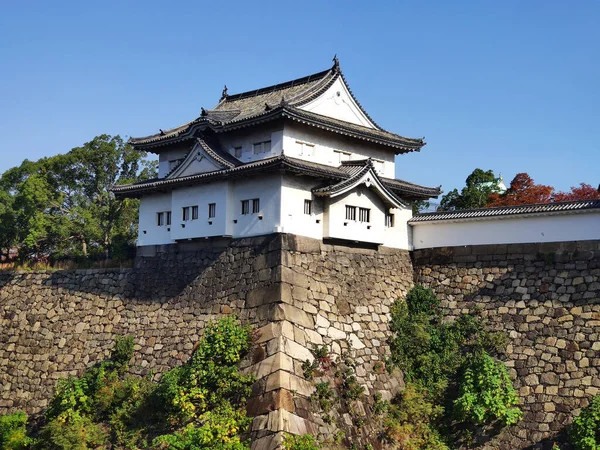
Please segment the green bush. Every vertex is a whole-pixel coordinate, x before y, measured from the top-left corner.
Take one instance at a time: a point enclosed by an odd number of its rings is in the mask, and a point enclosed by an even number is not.
[[[89,417],[81,415],[78,411],[67,411],[62,413],[47,423],[43,428],[41,434],[42,438],[39,443],[41,449],[54,450],[81,450],[94,449],[107,443],[108,437],[106,433],[99,424],[94,423]]]
[[[427,289],[420,285],[418,285],[409,291],[406,297],[406,302],[410,314],[413,315],[423,314],[430,315],[436,314],[441,304],[431,289]]]
[[[253,376],[249,374],[245,375],[239,372],[237,365],[250,348],[251,342],[251,334],[249,328],[239,326],[234,318],[224,318],[219,321],[208,324],[203,337],[189,362],[164,374],[155,392],[157,403],[165,406],[168,419],[171,423],[185,424],[202,414],[208,409],[212,409],[227,403],[242,405],[250,394]]]
[[[240,326],[234,318],[224,318],[207,325],[204,335],[188,362],[165,373],[159,383],[152,382],[153,373],[145,377],[126,375],[133,353],[134,339],[130,336],[116,339],[110,359],[91,367],[80,377],[72,377],[58,381],[54,395],[46,411],[35,448],[42,450],[84,450],[95,448],[141,449],[146,448],[185,449],[244,450],[249,446],[238,437],[248,428],[250,421],[246,416],[244,406],[254,379],[252,375],[240,374],[238,364],[251,347],[250,328]],[[22,414],[0,417],[0,449],[29,449],[32,442],[26,435],[27,416]]]
[[[24,412],[16,412],[14,413],[0,416],[0,448],[6,450],[20,450],[28,448],[33,443],[32,439],[28,437],[26,428],[28,417]]]
[[[517,397],[504,366],[489,356],[502,354],[507,344],[506,334],[487,331],[477,311],[460,316],[450,323],[444,320],[439,302],[431,290],[416,285],[408,294],[405,301],[397,300],[391,308],[390,367],[396,366],[402,370],[406,381],[434,408],[435,414],[421,415],[421,419],[404,421],[398,417],[397,408],[392,408],[389,414],[391,418],[387,423],[387,429],[396,436],[413,436],[411,442],[422,442],[426,436],[443,436],[446,441],[461,441],[461,433],[470,431],[461,425],[489,425],[494,422],[506,425],[516,423],[521,417],[521,411],[516,407]],[[396,441],[403,442],[407,439],[397,437]],[[414,401],[419,396],[411,395]],[[476,359],[469,355],[479,355]],[[460,391],[460,398],[455,397]],[[405,406],[411,404],[404,401]],[[435,444],[427,444],[435,448]],[[406,444],[405,448],[412,448]]]
[[[465,367],[460,386],[459,398],[454,402],[456,416],[459,420],[477,425],[489,424],[498,421],[504,425],[513,425],[522,419],[522,412],[517,406],[518,398],[512,384],[505,366],[483,351],[481,351],[469,359]]]
[[[111,359],[115,368],[121,372],[126,372],[128,369],[129,362],[133,356],[134,352],[134,343],[135,345],[134,337],[130,335],[123,337],[118,336],[115,340],[115,344],[112,353]]]
[[[399,450],[418,450],[422,449],[437,450],[449,450],[434,425],[443,413],[443,408],[427,398],[427,393],[417,385],[409,383],[390,406],[388,415],[384,422],[384,433],[387,441],[396,445]]]
[[[568,434],[572,444],[576,450],[600,450],[600,395],[596,395],[591,400],[588,406],[582,409],[580,414],[574,418],[572,425],[568,429]]]
[[[153,442],[153,447],[158,449],[181,450],[193,449],[214,450],[244,450],[249,449],[248,443],[240,440],[239,433],[247,428],[252,419],[247,418],[243,409],[233,409],[229,404],[205,413],[198,417],[198,424],[194,423],[189,424],[181,430],[171,434],[158,437]]]
[[[307,434],[305,435],[288,435],[284,438],[283,449],[286,450],[320,450],[321,447],[318,444],[315,437],[312,435]]]

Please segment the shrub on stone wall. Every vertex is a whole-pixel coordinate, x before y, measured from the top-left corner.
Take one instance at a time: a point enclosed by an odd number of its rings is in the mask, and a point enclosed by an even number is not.
[[[133,354],[133,337],[118,338],[110,359],[90,368],[80,377],[71,377],[59,381],[53,398],[44,415],[44,425],[32,432],[39,435],[35,448],[59,450],[98,448],[108,445],[117,448],[153,448],[172,449],[197,448],[221,450],[241,450],[249,448],[247,443],[241,441],[240,434],[245,431],[250,422],[245,413],[245,405],[254,377],[239,373],[238,363],[248,353],[251,343],[251,331],[246,327],[239,326],[234,318],[229,317],[209,324],[193,355],[188,362],[165,373],[160,382],[151,382],[151,376],[145,378],[127,375],[128,364]],[[28,449],[33,442],[26,434],[27,417],[23,413],[0,417],[0,442],[3,449]]]
[[[572,424],[568,430],[569,437],[576,450],[596,450],[600,449],[600,394],[592,398],[588,406],[583,408],[579,416],[575,417]]]
[[[320,450],[320,447],[317,442],[314,436],[306,434],[307,435],[287,435],[284,440],[283,447],[284,450]]]
[[[476,353],[467,359],[461,379],[459,396],[454,403],[455,416],[460,420],[477,425],[491,424],[497,421],[506,426],[515,424],[522,419],[522,411],[517,407],[518,399],[505,366],[491,357],[484,351]]]
[[[0,448],[7,450],[20,450],[28,448],[33,441],[27,434],[26,426],[28,418],[26,414],[22,412],[16,412],[11,414],[0,416]]]
[[[504,365],[490,356],[501,354],[508,340],[502,334],[485,331],[485,324],[475,311],[471,315],[464,314],[451,322],[445,321],[437,299],[431,290],[418,286],[407,294],[406,300],[397,300],[392,307],[390,328],[393,333],[389,340],[391,349],[390,365],[399,367],[403,372],[410,389],[392,402],[391,414],[386,427],[389,433],[401,434],[417,442],[428,436],[442,436],[447,443],[467,442],[474,433],[473,426],[484,427],[494,424],[510,425],[521,419],[521,411],[516,407],[517,396]],[[404,414],[408,406],[419,413]]]

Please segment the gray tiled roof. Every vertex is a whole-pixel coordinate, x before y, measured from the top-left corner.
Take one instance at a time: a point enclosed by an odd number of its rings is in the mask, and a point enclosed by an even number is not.
[[[343,192],[345,190],[352,187],[355,183],[359,182],[361,178],[371,172],[373,179],[372,181],[377,183],[388,198],[391,199],[396,206],[401,205],[406,206],[383,181],[374,170],[372,160],[368,159],[367,160],[352,162],[346,162],[338,168],[348,173],[348,178],[337,183],[325,187],[313,189],[313,192],[317,195],[321,195],[328,196]]]
[[[209,128],[218,133],[253,125],[275,119],[286,118],[337,133],[398,149],[400,153],[418,150],[426,144],[422,139],[407,138],[385,130],[378,126],[368,115],[350,91],[353,98],[366,116],[373,124],[374,128],[367,127],[336,119],[300,109],[300,107],[322,94],[340,77],[345,81],[337,61],[331,69],[281,84],[233,95],[224,95],[216,106],[211,110],[203,110],[202,115],[192,121],[178,127],[149,136],[140,138],[131,138],[130,143],[139,148],[151,151],[157,147],[170,143],[192,138],[198,129]]]
[[[495,217],[518,216],[532,214],[547,214],[577,212],[589,210],[600,210],[600,200],[583,200],[585,201],[564,202],[560,202],[544,204],[525,205],[462,210],[427,213],[416,215],[408,223],[418,223],[449,220],[472,219]]]
[[[196,184],[239,177],[254,176],[277,171],[285,171],[333,181],[337,183],[352,178],[359,172],[364,170],[366,162],[361,166],[344,165],[339,167],[335,167],[290,157],[283,155],[276,156],[216,171],[169,179],[158,178],[134,184],[113,186],[112,190],[118,197],[137,197],[157,191]],[[380,177],[382,184],[397,196],[408,198],[429,198],[439,196],[439,189],[421,186],[402,181]],[[390,181],[399,181],[398,185]]]

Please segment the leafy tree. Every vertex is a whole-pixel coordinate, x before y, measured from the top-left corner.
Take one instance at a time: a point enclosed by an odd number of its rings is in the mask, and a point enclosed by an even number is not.
[[[600,185],[597,189],[588,184],[584,183],[580,183],[580,187],[571,187],[571,192],[559,192],[554,195],[554,201],[559,202],[567,201],[590,200],[600,199]]]
[[[492,170],[484,171],[478,168],[469,175],[465,181],[466,185],[459,194],[458,189],[454,189],[442,197],[440,204],[439,210],[446,211],[461,209],[469,209],[485,207],[487,203],[489,195],[494,193],[499,192],[499,179],[494,174]]]
[[[125,244],[133,242],[136,234],[138,201],[130,199],[117,200],[110,190],[113,185],[145,180],[156,174],[156,164],[145,159],[145,153],[135,150],[118,136],[101,135],[63,155],[58,155],[33,162],[26,160],[18,167],[11,168],[0,177],[0,248],[6,249],[14,245],[19,245],[23,258],[37,257],[88,256],[91,252],[108,256],[112,253],[114,241]]]
[[[413,215],[416,215],[426,210],[431,206],[431,202],[430,202],[426,200],[417,200],[419,201],[414,201],[412,204],[412,211]]]
[[[511,182],[510,186],[507,191],[501,194],[497,193],[491,193],[488,199],[487,207],[510,206],[529,204],[549,203],[553,200],[554,188],[550,186],[535,184],[534,180],[526,173],[518,173]]]

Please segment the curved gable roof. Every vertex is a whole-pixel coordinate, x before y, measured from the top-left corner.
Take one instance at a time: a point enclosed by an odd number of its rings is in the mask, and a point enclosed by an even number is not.
[[[192,121],[169,130],[162,130],[158,133],[150,136],[130,139],[131,144],[141,149],[152,151],[158,147],[183,140],[192,139],[196,130],[209,128],[218,133],[281,118],[291,119],[351,137],[398,149],[400,153],[420,150],[425,144],[423,139],[407,138],[385,130],[375,123],[354,96],[339,67],[339,63],[335,57],[333,66],[328,70],[286,82],[255,90],[232,95],[227,94],[225,89],[219,103],[211,110],[202,109],[202,115]],[[370,128],[308,111],[299,108],[322,95],[338,78],[342,79],[357,106],[375,128]]]

